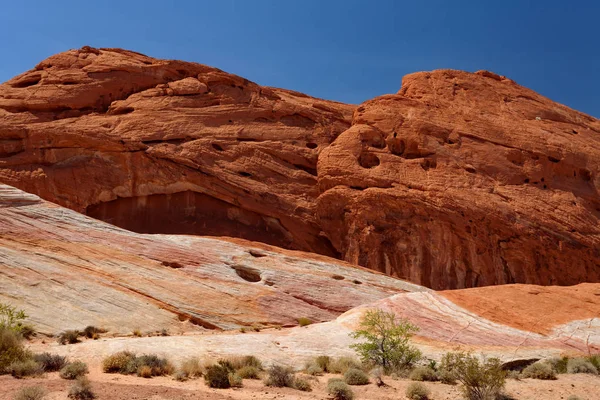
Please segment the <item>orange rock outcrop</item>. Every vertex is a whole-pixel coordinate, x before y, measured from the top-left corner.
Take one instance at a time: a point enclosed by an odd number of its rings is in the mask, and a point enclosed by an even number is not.
[[[81,48],[50,57],[30,71],[0,85],[0,181],[59,204],[140,233],[182,233],[235,237],[332,256],[436,289],[448,289],[509,283],[553,284],[562,285],[600,281],[600,198],[598,194],[600,155],[600,121],[556,103],[491,72],[470,73],[446,70],[418,73],[405,77],[399,93],[375,98],[357,107],[318,99],[287,90],[262,87],[247,80],[201,64],[153,59],[128,50]]]

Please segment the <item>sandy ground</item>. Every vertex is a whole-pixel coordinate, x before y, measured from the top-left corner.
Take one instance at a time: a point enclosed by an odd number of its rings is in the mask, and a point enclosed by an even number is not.
[[[94,392],[98,395],[98,400],[168,400],[191,399],[219,400],[230,399],[240,400],[263,399],[327,399],[326,386],[327,379],[336,375],[328,375],[314,378],[310,377],[313,387],[313,392],[302,392],[287,388],[268,388],[259,380],[245,380],[243,389],[209,389],[202,379],[178,382],[169,377],[160,377],[149,379],[136,377],[102,373],[100,368],[92,368],[89,375]],[[571,375],[562,375],[555,381],[544,381],[527,379],[518,381],[508,379],[506,391],[513,399],[524,400],[565,400],[571,395],[576,395],[586,400],[600,400],[600,377],[583,374]],[[50,373],[41,378],[17,379],[7,376],[0,376],[0,400],[12,400],[16,392],[23,387],[39,385],[45,387],[48,392],[45,400],[67,400],[68,389],[72,382],[59,378],[58,373]],[[394,380],[387,378],[388,387],[380,388],[373,384],[352,387],[357,399],[375,399],[380,400],[405,399],[404,392],[411,380]],[[462,400],[460,387],[441,384],[442,383],[424,383],[431,391],[431,400]]]

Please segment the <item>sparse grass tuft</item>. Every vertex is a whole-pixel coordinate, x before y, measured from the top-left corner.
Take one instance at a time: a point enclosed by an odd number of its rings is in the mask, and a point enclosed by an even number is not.
[[[137,371],[137,376],[145,378],[151,378],[152,376],[152,369],[150,366],[146,365],[143,365],[139,367]]]
[[[322,368],[318,366],[315,362],[308,362],[305,368],[305,372],[306,374],[314,376],[318,376],[323,375],[324,372]]]
[[[407,398],[413,400],[425,400],[429,399],[430,391],[423,384],[415,382],[411,382],[407,387],[405,393]]]
[[[42,400],[46,394],[46,390],[40,386],[28,386],[30,387],[25,387],[19,390],[15,396],[14,396],[13,400]]]
[[[59,374],[61,378],[71,380],[73,380],[85,375],[89,372],[87,366],[84,362],[78,361],[68,363],[61,369]]]
[[[202,376],[204,368],[200,361],[197,357],[193,357],[185,360],[181,363],[180,370],[178,371],[185,379],[198,378]]]
[[[327,368],[327,372],[339,374],[343,374],[350,368],[362,369],[363,367],[361,362],[351,357],[341,357],[332,361],[328,364]]]
[[[312,324],[312,320],[308,319],[310,318],[303,317],[301,317],[297,319],[299,326],[303,327]]]
[[[244,366],[237,370],[237,374],[243,379],[260,379],[260,371],[257,367],[253,366]]]

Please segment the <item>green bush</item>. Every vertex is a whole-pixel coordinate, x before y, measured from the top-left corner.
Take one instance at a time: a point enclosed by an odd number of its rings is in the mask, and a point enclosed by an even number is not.
[[[79,343],[79,336],[82,334],[77,330],[68,330],[63,332],[59,335],[57,339],[58,343],[62,345]]]
[[[310,384],[306,379],[298,377],[296,377],[294,381],[294,388],[301,391],[310,392],[312,391],[312,388]]]
[[[344,380],[346,384],[353,385],[365,385],[369,384],[369,379],[367,374],[363,371],[359,369],[353,368],[349,368],[344,374]]]
[[[414,381],[428,381],[433,382],[438,380],[437,373],[431,367],[421,366],[414,369],[410,374],[410,379]]]
[[[469,354],[463,353],[447,353],[442,359],[440,366],[440,370],[445,370],[452,374],[454,378],[463,384],[463,390],[465,397],[469,400],[484,400],[493,399],[499,396],[505,384],[506,378],[506,371],[502,371],[500,359],[494,358],[490,358],[481,362],[475,357]]]
[[[327,386],[327,391],[330,396],[335,400],[354,400],[354,394],[350,386],[340,379],[333,378],[329,380]]]
[[[13,362],[8,368],[8,370],[13,377],[17,378],[21,378],[35,376],[39,376],[43,374],[43,367],[32,359],[25,359],[25,360]]]
[[[61,369],[59,373],[60,377],[64,379],[73,380],[85,375],[89,373],[87,365],[84,362],[78,361],[68,363]]]
[[[370,363],[381,366],[388,372],[394,370],[410,367],[422,357],[419,350],[410,344],[410,339],[419,328],[404,319],[398,319],[395,314],[378,309],[367,311],[360,322],[360,329],[350,334],[353,339],[362,339],[362,342],[351,345],[365,364]]]
[[[265,383],[267,386],[278,387],[293,387],[294,381],[294,373],[291,368],[278,365],[272,365],[267,371],[268,374]]]
[[[233,387],[239,388],[243,386],[243,378],[236,373],[229,373],[228,379],[229,379],[230,386]]]
[[[58,371],[66,365],[67,363],[66,357],[58,355],[54,355],[47,352],[39,354],[34,354],[33,359],[41,365],[45,372],[54,372]]]
[[[536,362],[526,367],[522,372],[522,376],[525,378],[528,378],[544,380],[557,380],[555,373],[552,368],[548,363],[540,362]]]
[[[127,368],[130,363],[135,359],[135,354],[127,351],[123,351],[114,354],[107,357],[103,360],[102,365],[103,372],[108,373],[116,373],[127,374],[129,373]]]
[[[193,357],[187,359],[182,362],[178,373],[182,375],[186,380],[190,378],[200,378],[203,374],[203,367],[201,361],[197,357]]]
[[[218,364],[207,367],[204,377],[206,383],[209,387],[214,388],[226,389],[231,387],[229,379],[230,369]]]
[[[572,374],[577,373],[586,373],[598,375],[598,371],[594,365],[589,361],[583,358],[574,358],[569,360],[567,364],[567,372]]]
[[[24,326],[23,321],[27,319],[28,317],[23,310],[17,310],[16,307],[12,306],[8,304],[0,303],[0,330],[6,329],[14,332],[23,336],[23,332]]]
[[[86,376],[80,376],[76,381],[71,387],[68,394],[68,398],[75,400],[92,400],[96,398],[96,396],[92,390],[91,385],[89,381]]]
[[[303,317],[301,317],[297,319],[299,326],[303,327],[312,324],[312,320],[308,319],[310,318]]]
[[[238,369],[236,373],[243,379],[260,379],[260,371],[257,367],[253,366],[245,366]]]
[[[363,367],[361,362],[351,357],[341,357],[331,361],[327,367],[327,372],[332,373],[344,374],[347,370],[351,368],[362,369]]]
[[[10,373],[8,367],[15,362],[24,361],[31,358],[31,354],[26,350],[22,342],[23,340],[19,333],[6,327],[0,327],[0,374]]]
[[[551,367],[556,374],[563,374],[567,373],[567,366],[569,359],[568,357],[564,357],[560,358],[558,357],[555,357],[545,360]]]
[[[30,387],[25,387],[19,390],[13,399],[16,400],[42,400],[46,394],[46,390],[40,386],[28,386]]]
[[[420,383],[412,382],[407,387],[405,393],[407,398],[413,400],[426,400],[429,398],[430,392],[424,385]]]

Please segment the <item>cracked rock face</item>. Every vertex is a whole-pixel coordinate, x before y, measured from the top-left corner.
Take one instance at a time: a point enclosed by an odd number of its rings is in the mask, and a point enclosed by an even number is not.
[[[201,64],[155,59],[121,49],[95,49],[86,47],[52,56],[30,71],[0,85],[0,181],[66,207],[139,233],[179,233],[234,237],[332,256],[439,290],[508,283],[522,283],[566,285],[600,280],[600,198],[598,194],[600,155],[600,121],[553,102],[505,78],[489,72],[470,73],[445,70],[407,75],[398,94],[377,97],[357,107],[318,99],[287,90],[264,87]]]

